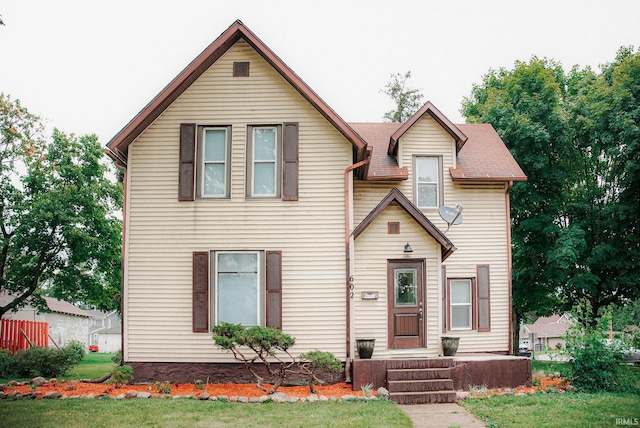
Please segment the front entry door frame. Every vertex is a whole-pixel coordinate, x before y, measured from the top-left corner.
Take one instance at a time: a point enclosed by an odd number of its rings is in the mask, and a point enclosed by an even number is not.
[[[422,259],[389,259],[387,263],[388,328],[388,349],[413,348],[426,347],[425,321],[426,317],[426,261]]]

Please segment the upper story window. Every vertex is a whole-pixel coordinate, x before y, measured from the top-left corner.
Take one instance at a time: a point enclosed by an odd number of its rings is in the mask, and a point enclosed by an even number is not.
[[[199,168],[197,170],[197,180],[198,196],[203,197],[224,198],[229,196],[229,181],[230,129],[227,127],[202,127],[199,140],[198,153]]]
[[[419,208],[438,208],[442,203],[442,193],[441,164],[441,158],[436,156],[416,156],[414,159],[415,183],[415,198]]]
[[[247,126],[246,164],[244,180],[246,184],[246,196],[254,198],[280,198],[284,201],[299,201],[299,126],[297,122],[283,122],[282,124],[263,126]],[[178,187],[178,201],[193,201],[199,199],[231,198],[231,178],[232,126],[204,126],[193,123],[180,123]],[[241,177],[240,172],[236,171],[233,177]]]
[[[248,154],[247,159],[248,163],[247,167],[248,177],[247,181],[248,187],[247,192],[249,196],[256,197],[280,197],[280,184],[282,157],[282,147],[281,126],[249,126]]]

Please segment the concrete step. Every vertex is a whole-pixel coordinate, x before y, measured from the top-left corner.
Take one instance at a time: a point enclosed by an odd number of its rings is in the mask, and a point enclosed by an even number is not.
[[[413,359],[391,360],[387,361],[387,369],[416,369],[439,368],[449,368],[454,367],[454,358],[429,358],[427,359]]]
[[[390,393],[390,400],[400,404],[415,404],[438,403],[452,403],[456,402],[456,392],[452,390],[448,391],[436,391],[414,392],[400,392]]]
[[[387,381],[414,380],[447,379],[451,379],[451,372],[450,368],[422,368],[418,369],[391,369],[387,370]]]
[[[388,388],[389,392],[431,392],[447,390],[454,390],[454,384],[452,379],[432,379],[430,380],[412,380],[388,381]]]

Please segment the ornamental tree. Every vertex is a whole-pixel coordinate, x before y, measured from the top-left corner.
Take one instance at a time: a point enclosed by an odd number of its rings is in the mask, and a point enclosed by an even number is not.
[[[0,292],[15,298],[0,308],[0,317],[10,310],[16,310],[28,303],[44,310],[44,295],[93,306],[106,310],[119,308],[121,265],[121,221],[118,215],[122,202],[122,186],[109,179],[109,164],[102,162],[102,149],[95,135],[78,137],[54,130],[51,138],[45,138],[43,125],[38,117],[33,115],[16,100],[12,100],[8,95],[0,94]]]

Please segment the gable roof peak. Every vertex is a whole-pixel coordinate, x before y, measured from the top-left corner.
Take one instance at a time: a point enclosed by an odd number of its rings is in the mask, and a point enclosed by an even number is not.
[[[353,145],[357,152],[358,161],[364,159],[367,143],[327,104],[293,71],[241,21],[237,19],[181,72],[121,130],[115,135],[107,145],[106,154],[114,160],[117,165],[124,166],[129,145],[149,126],[185,91],[226,52],[237,42],[242,38],[295,89]]]
[[[466,135],[429,101],[427,101],[422,107],[396,130],[391,136],[389,144],[388,154],[394,156],[397,154],[398,141],[404,133],[410,129],[423,115],[428,114],[453,137],[456,143],[456,153],[460,150],[464,144],[468,139]]]
[[[445,234],[441,231],[424,215],[422,211],[418,208],[395,186],[381,201],[361,222],[352,232],[355,240],[392,202],[397,203],[409,215],[441,246],[441,253],[443,261],[451,255],[456,249],[452,242],[447,238]]]

